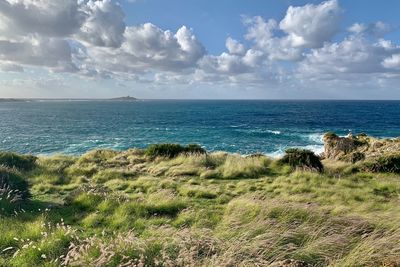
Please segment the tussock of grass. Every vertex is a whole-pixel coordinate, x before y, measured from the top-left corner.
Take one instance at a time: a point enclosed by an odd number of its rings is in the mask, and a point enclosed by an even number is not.
[[[22,155],[10,152],[1,152],[0,150],[0,166],[4,166],[10,168],[14,168],[20,170],[27,171],[32,169],[35,167],[35,163],[37,159],[35,156],[27,155]]]
[[[131,150],[120,152],[108,150],[98,150],[79,157],[56,156],[39,158],[31,170],[15,170],[3,169],[29,185],[33,197],[22,201],[17,209],[11,207],[10,212],[0,212],[0,265],[9,266],[121,266],[284,266],[290,262],[302,266],[396,266],[400,264],[399,228],[400,216],[400,178],[397,174],[364,172],[360,167],[363,162],[355,164],[323,160],[324,172],[307,171],[307,168],[292,168],[290,164],[270,159],[262,155],[245,157],[221,152],[205,154],[197,153],[181,153],[173,157],[150,157],[142,150]]]
[[[268,166],[272,161],[265,157],[246,157],[244,158],[238,155],[228,155],[223,165],[219,167],[218,171],[221,173],[221,178],[227,179],[238,178],[257,178],[263,175],[267,175],[269,172]]]
[[[18,208],[20,203],[30,197],[30,193],[27,181],[18,174],[15,170],[11,170],[7,168],[0,166],[0,204],[1,212],[9,213]]]
[[[207,152],[200,146],[196,144],[190,144],[186,146],[182,146],[178,144],[153,144],[148,147],[145,151],[146,155],[152,158],[160,157],[173,158],[181,154],[204,154]]]

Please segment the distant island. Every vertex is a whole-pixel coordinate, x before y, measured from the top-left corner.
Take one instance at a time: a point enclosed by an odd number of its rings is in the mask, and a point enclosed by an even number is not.
[[[0,102],[17,102],[26,101],[22,99],[9,98],[0,98]]]
[[[129,96],[123,96],[125,97],[112,98],[107,100],[116,101],[134,101],[138,100],[137,98]]]
[[[134,97],[130,96],[123,96],[125,97],[109,98],[104,99],[94,98],[0,98],[0,103],[3,102],[16,102],[37,101],[100,101],[137,101],[138,99]]]

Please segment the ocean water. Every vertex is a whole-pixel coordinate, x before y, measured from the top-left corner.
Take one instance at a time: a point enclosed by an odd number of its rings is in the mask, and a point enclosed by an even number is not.
[[[246,154],[259,152],[273,156],[280,156],[287,147],[305,147],[318,153],[323,151],[322,134],[327,131],[334,131],[341,135],[363,132],[376,137],[400,137],[400,101],[246,101],[154,100],[147,100],[131,102],[95,101],[53,101],[0,102],[0,149],[24,153],[43,154],[65,153],[70,154],[81,154],[96,148],[109,148],[121,150],[133,147],[143,148],[150,144],[168,142],[185,144],[197,143],[212,151],[221,150]]]

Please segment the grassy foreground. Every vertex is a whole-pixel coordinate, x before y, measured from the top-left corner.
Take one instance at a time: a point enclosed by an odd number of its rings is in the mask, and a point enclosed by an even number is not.
[[[34,164],[28,159],[24,164],[2,167],[4,172],[20,177],[29,183],[30,198],[10,204],[4,190],[0,205],[0,266],[276,266],[400,266],[400,174],[356,172],[351,163],[323,161],[323,172],[299,170],[261,155],[245,157],[226,153],[186,153],[164,157],[151,157],[142,150],[132,149],[122,152],[99,150],[90,152],[80,157],[65,156],[41,157]]]

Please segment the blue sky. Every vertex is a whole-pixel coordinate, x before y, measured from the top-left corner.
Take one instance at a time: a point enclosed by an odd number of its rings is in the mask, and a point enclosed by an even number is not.
[[[324,1],[284,0],[252,0],[248,1],[240,0],[220,0],[216,1],[192,0],[185,1],[179,0],[171,0],[167,1],[159,0],[136,0],[133,4],[127,1],[121,2],[127,13],[126,22],[131,25],[149,22],[149,21],[166,29],[171,29],[175,30],[184,25],[194,28],[196,35],[200,38],[207,49],[211,53],[222,53],[225,49],[225,39],[230,36],[240,40],[246,31],[241,22],[241,15],[254,16],[261,16],[267,18],[272,18],[279,19],[284,17],[287,9],[290,5],[297,6],[302,6],[309,3],[316,4]],[[341,0],[340,5],[344,10],[342,25],[343,29],[356,22],[372,23],[378,21],[383,21],[392,25],[400,26],[399,9],[400,11],[400,1],[396,0],[386,0],[382,1],[376,0]],[[400,31],[393,31],[387,35],[394,40],[400,40]]]
[[[51,1],[15,0],[0,0],[0,97],[81,98],[91,97],[98,98],[131,95],[141,98],[267,99],[271,98],[310,99],[400,99],[400,19],[398,15],[400,1],[390,0],[381,1],[343,0],[313,1],[221,0],[217,1],[149,0],[55,0]]]

